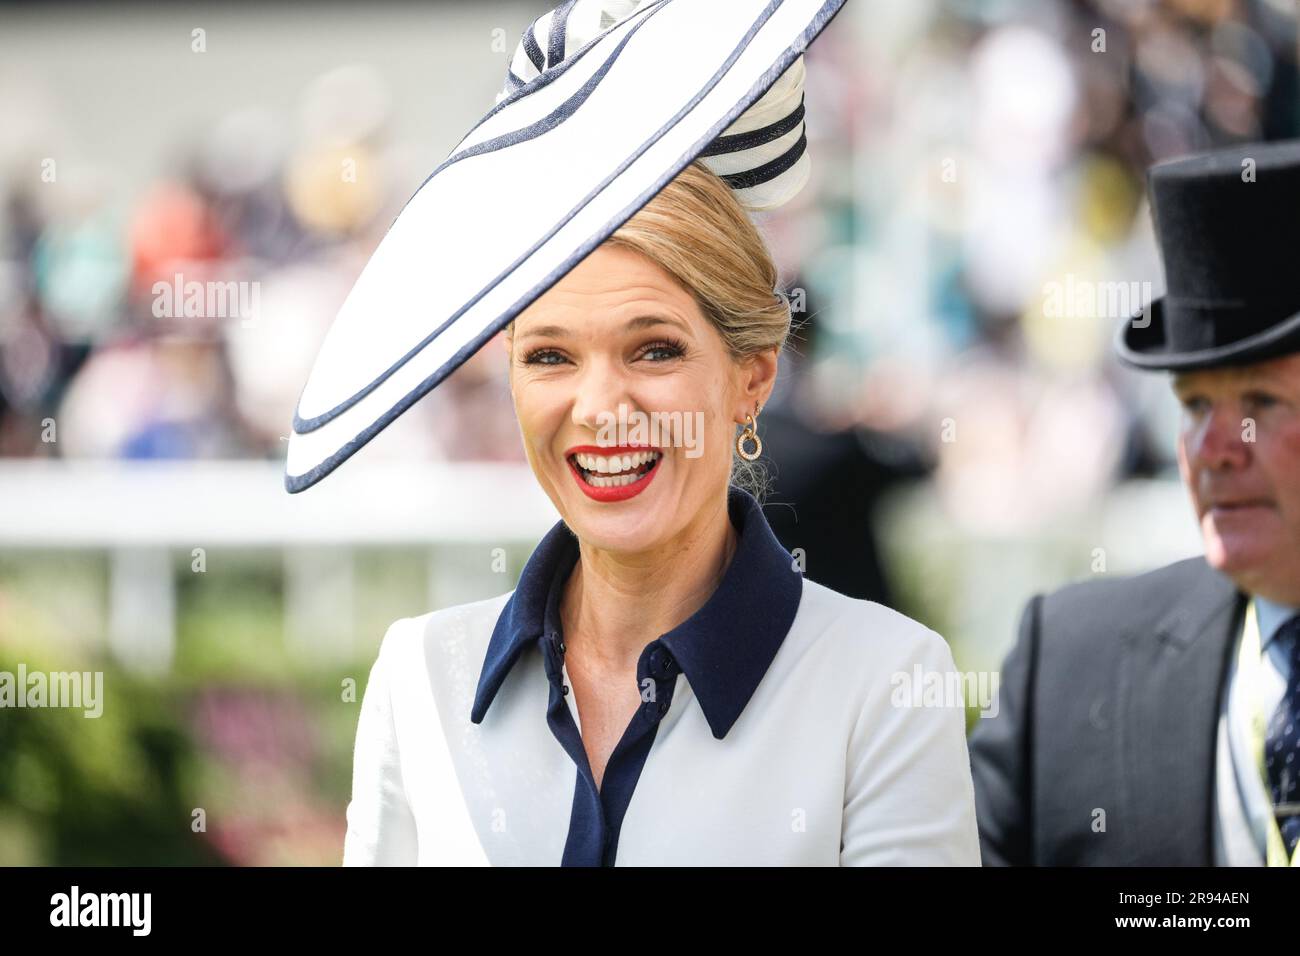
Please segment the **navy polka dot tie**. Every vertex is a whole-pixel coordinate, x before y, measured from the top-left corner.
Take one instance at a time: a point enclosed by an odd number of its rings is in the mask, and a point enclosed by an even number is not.
[[[1300,802],[1300,614],[1288,620],[1279,630],[1275,638],[1286,649],[1290,669],[1285,692],[1267,725],[1265,743],[1265,762],[1272,802],[1279,810],[1285,805],[1295,808]],[[1300,813],[1278,812],[1278,823],[1289,858],[1300,839]]]

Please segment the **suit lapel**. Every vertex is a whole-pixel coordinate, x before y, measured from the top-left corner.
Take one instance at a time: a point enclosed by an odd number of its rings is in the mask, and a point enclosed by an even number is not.
[[[1125,634],[1120,689],[1124,805],[1121,819],[1134,838],[1124,841],[1129,850],[1124,865],[1212,866],[1217,724],[1226,666],[1243,603],[1233,583],[1206,566],[1176,605],[1152,630]]]

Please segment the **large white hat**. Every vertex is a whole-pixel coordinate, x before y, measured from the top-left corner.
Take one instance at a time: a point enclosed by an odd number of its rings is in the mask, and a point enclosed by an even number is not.
[[[284,485],[293,494],[320,481],[438,384],[637,212],[691,162],[700,159],[734,188],[737,198],[752,211],[774,208],[796,194],[810,175],[803,111],[804,51],[842,6],[843,0],[569,0],[529,25],[511,61],[499,100],[409,199],[365,266],[325,338],[294,412]]]

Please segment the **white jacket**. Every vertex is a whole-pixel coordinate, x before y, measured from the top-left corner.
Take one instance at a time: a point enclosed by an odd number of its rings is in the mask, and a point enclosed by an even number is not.
[[[531,556],[515,590],[494,598],[398,620],[387,630],[364,693],[357,731],[344,865],[980,865],[963,707],[898,691],[921,674],[950,685],[955,666],[947,644],[937,633],[879,604],[851,599],[801,576],[748,493],[730,489],[731,517],[742,533],[737,551],[716,593],[693,618],[646,647],[637,672],[644,703],[609,760],[599,791],[590,777],[558,632],[557,594],[577,555],[576,540],[561,521]]]

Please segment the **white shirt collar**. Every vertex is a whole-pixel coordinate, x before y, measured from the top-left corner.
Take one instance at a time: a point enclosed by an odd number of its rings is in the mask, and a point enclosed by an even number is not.
[[[1261,650],[1266,648],[1283,624],[1300,612],[1300,608],[1292,607],[1274,602],[1258,596],[1254,596],[1261,640]]]

